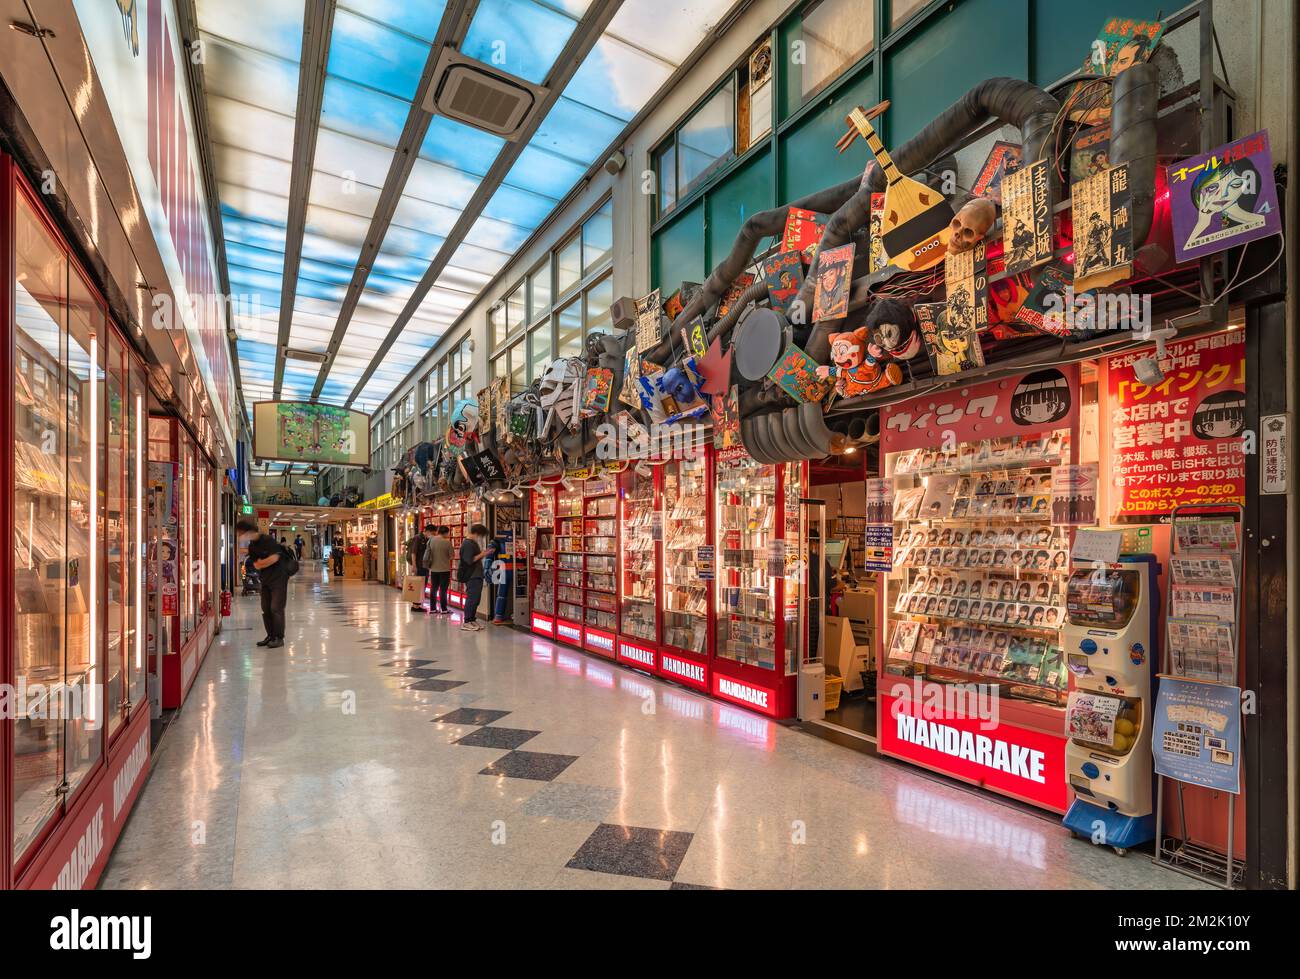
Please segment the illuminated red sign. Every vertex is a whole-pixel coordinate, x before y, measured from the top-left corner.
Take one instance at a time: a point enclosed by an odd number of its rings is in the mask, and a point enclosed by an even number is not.
[[[773,689],[759,686],[724,675],[715,673],[713,687],[714,695],[731,702],[774,717],[777,716],[776,693]]]
[[[582,627],[562,620],[556,620],[556,635],[560,638],[578,645],[582,644]]]
[[[615,654],[615,635],[588,627],[585,631],[584,648],[596,653],[614,658]]]
[[[1058,812],[1064,812],[1069,802],[1065,765],[1065,738],[1014,726],[996,719],[932,709],[926,699],[892,697],[882,691],[879,698],[881,713],[879,750],[987,788]]]
[[[531,618],[531,626],[533,631],[548,635],[554,635],[554,624],[553,620],[539,613],[532,613]]]
[[[660,656],[659,669],[660,674],[702,690],[708,690],[707,671],[704,664],[662,652]]]
[[[618,646],[618,660],[629,663],[636,667],[640,667],[653,670],[655,666],[655,652],[653,648],[643,646],[625,639],[620,639]]]

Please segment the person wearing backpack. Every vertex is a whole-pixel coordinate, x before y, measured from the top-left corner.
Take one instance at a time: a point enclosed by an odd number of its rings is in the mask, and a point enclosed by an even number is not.
[[[235,525],[241,540],[248,536],[247,551],[261,580],[261,603],[264,626],[268,635],[256,645],[268,648],[278,648],[284,645],[285,615],[289,578],[298,571],[298,562],[287,546],[268,534],[260,533],[256,520],[244,516]]]
[[[464,620],[461,631],[482,631],[482,625],[477,622],[477,611],[481,600],[484,581],[484,560],[488,553],[486,541],[487,535],[487,528],[481,524],[474,524],[469,528],[469,532],[462,544],[460,550],[457,571],[457,579],[465,588]]]

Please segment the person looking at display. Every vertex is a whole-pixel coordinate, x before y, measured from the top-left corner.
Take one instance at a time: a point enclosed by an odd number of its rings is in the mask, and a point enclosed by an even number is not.
[[[448,597],[453,549],[450,537],[450,526],[440,525],[435,528],[430,527],[434,532],[428,540],[423,557],[430,579],[430,606],[429,611],[433,614],[450,614]]]
[[[255,644],[260,647],[277,648],[283,646],[287,592],[289,577],[286,545],[268,534],[260,533],[256,520],[250,517],[242,517],[236,524],[236,531],[241,540],[247,538],[247,553],[259,575],[261,586],[261,605],[266,637]]]
[[[465,586],[465,620],[462,626],[462,631],[481,631],[482,625],[477,622],[477,611],[481,600],[484,581],[484,562],[490,551],[487,542],[487,528],[481,524],[474,524],[469,527],[468,533],[460,548],[457,579]]]

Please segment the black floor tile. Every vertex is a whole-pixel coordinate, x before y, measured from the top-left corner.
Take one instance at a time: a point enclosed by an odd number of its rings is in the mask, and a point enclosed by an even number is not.
[[[542,732],[500,727],[480,727],[479,729],[457,740],[456,744],[478,747],[515,749]]]
[[[507,711],[488,709],[477,709],[464,707],[458,709],[434,719],[434,723],[438,722],[461,725],[473,725],[480,726],[489,724],[506,716],[512,712]]]
[[[674,878],[693,838],[692,833],[623,826],[601,823],[565,866],[572,868],[628,876],[670,881]]]
[[[543,781],[551,781],[577,760],[575,756],[514,750],[480,771],[479,774],[509,777]]]
[[[437,679],[424,679],[408,685],[404,689],[411,690],[445,692],[465,684],[468,681],[461,681]]]
[[[399,677],[421,678],[425,679],[440,676],[450,672],[448,669],[433,669],[421,667],[416,667],[391,675]]]
[[[707,885],[695,884],[674,881],[670,885],[670,890],[721,890],[717,888]]]
[[[378,664],[380,668],[387,667],[406,669],[404,668],[422,667],[437,661],[430,659],[395,659],[390,661]]]

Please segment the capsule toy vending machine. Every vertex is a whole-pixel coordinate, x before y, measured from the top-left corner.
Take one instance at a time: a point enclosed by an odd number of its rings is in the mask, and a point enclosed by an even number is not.
[[[1072,800],[1063,821],[1073,834],[1113,848],[1118,854],[1154,838],[1155,822],[1153,803],[1154,768],[1151,747],[1152,714],[1155,702],[1156,652],[1156,616],[1160,607],[1157,585],[1159,567],[1153,555],[1120,555],[1118,562],[1076,562],[1067,584],[1067,620],[1061,636],[1072,683],[1067,704],[1066,769]]]

